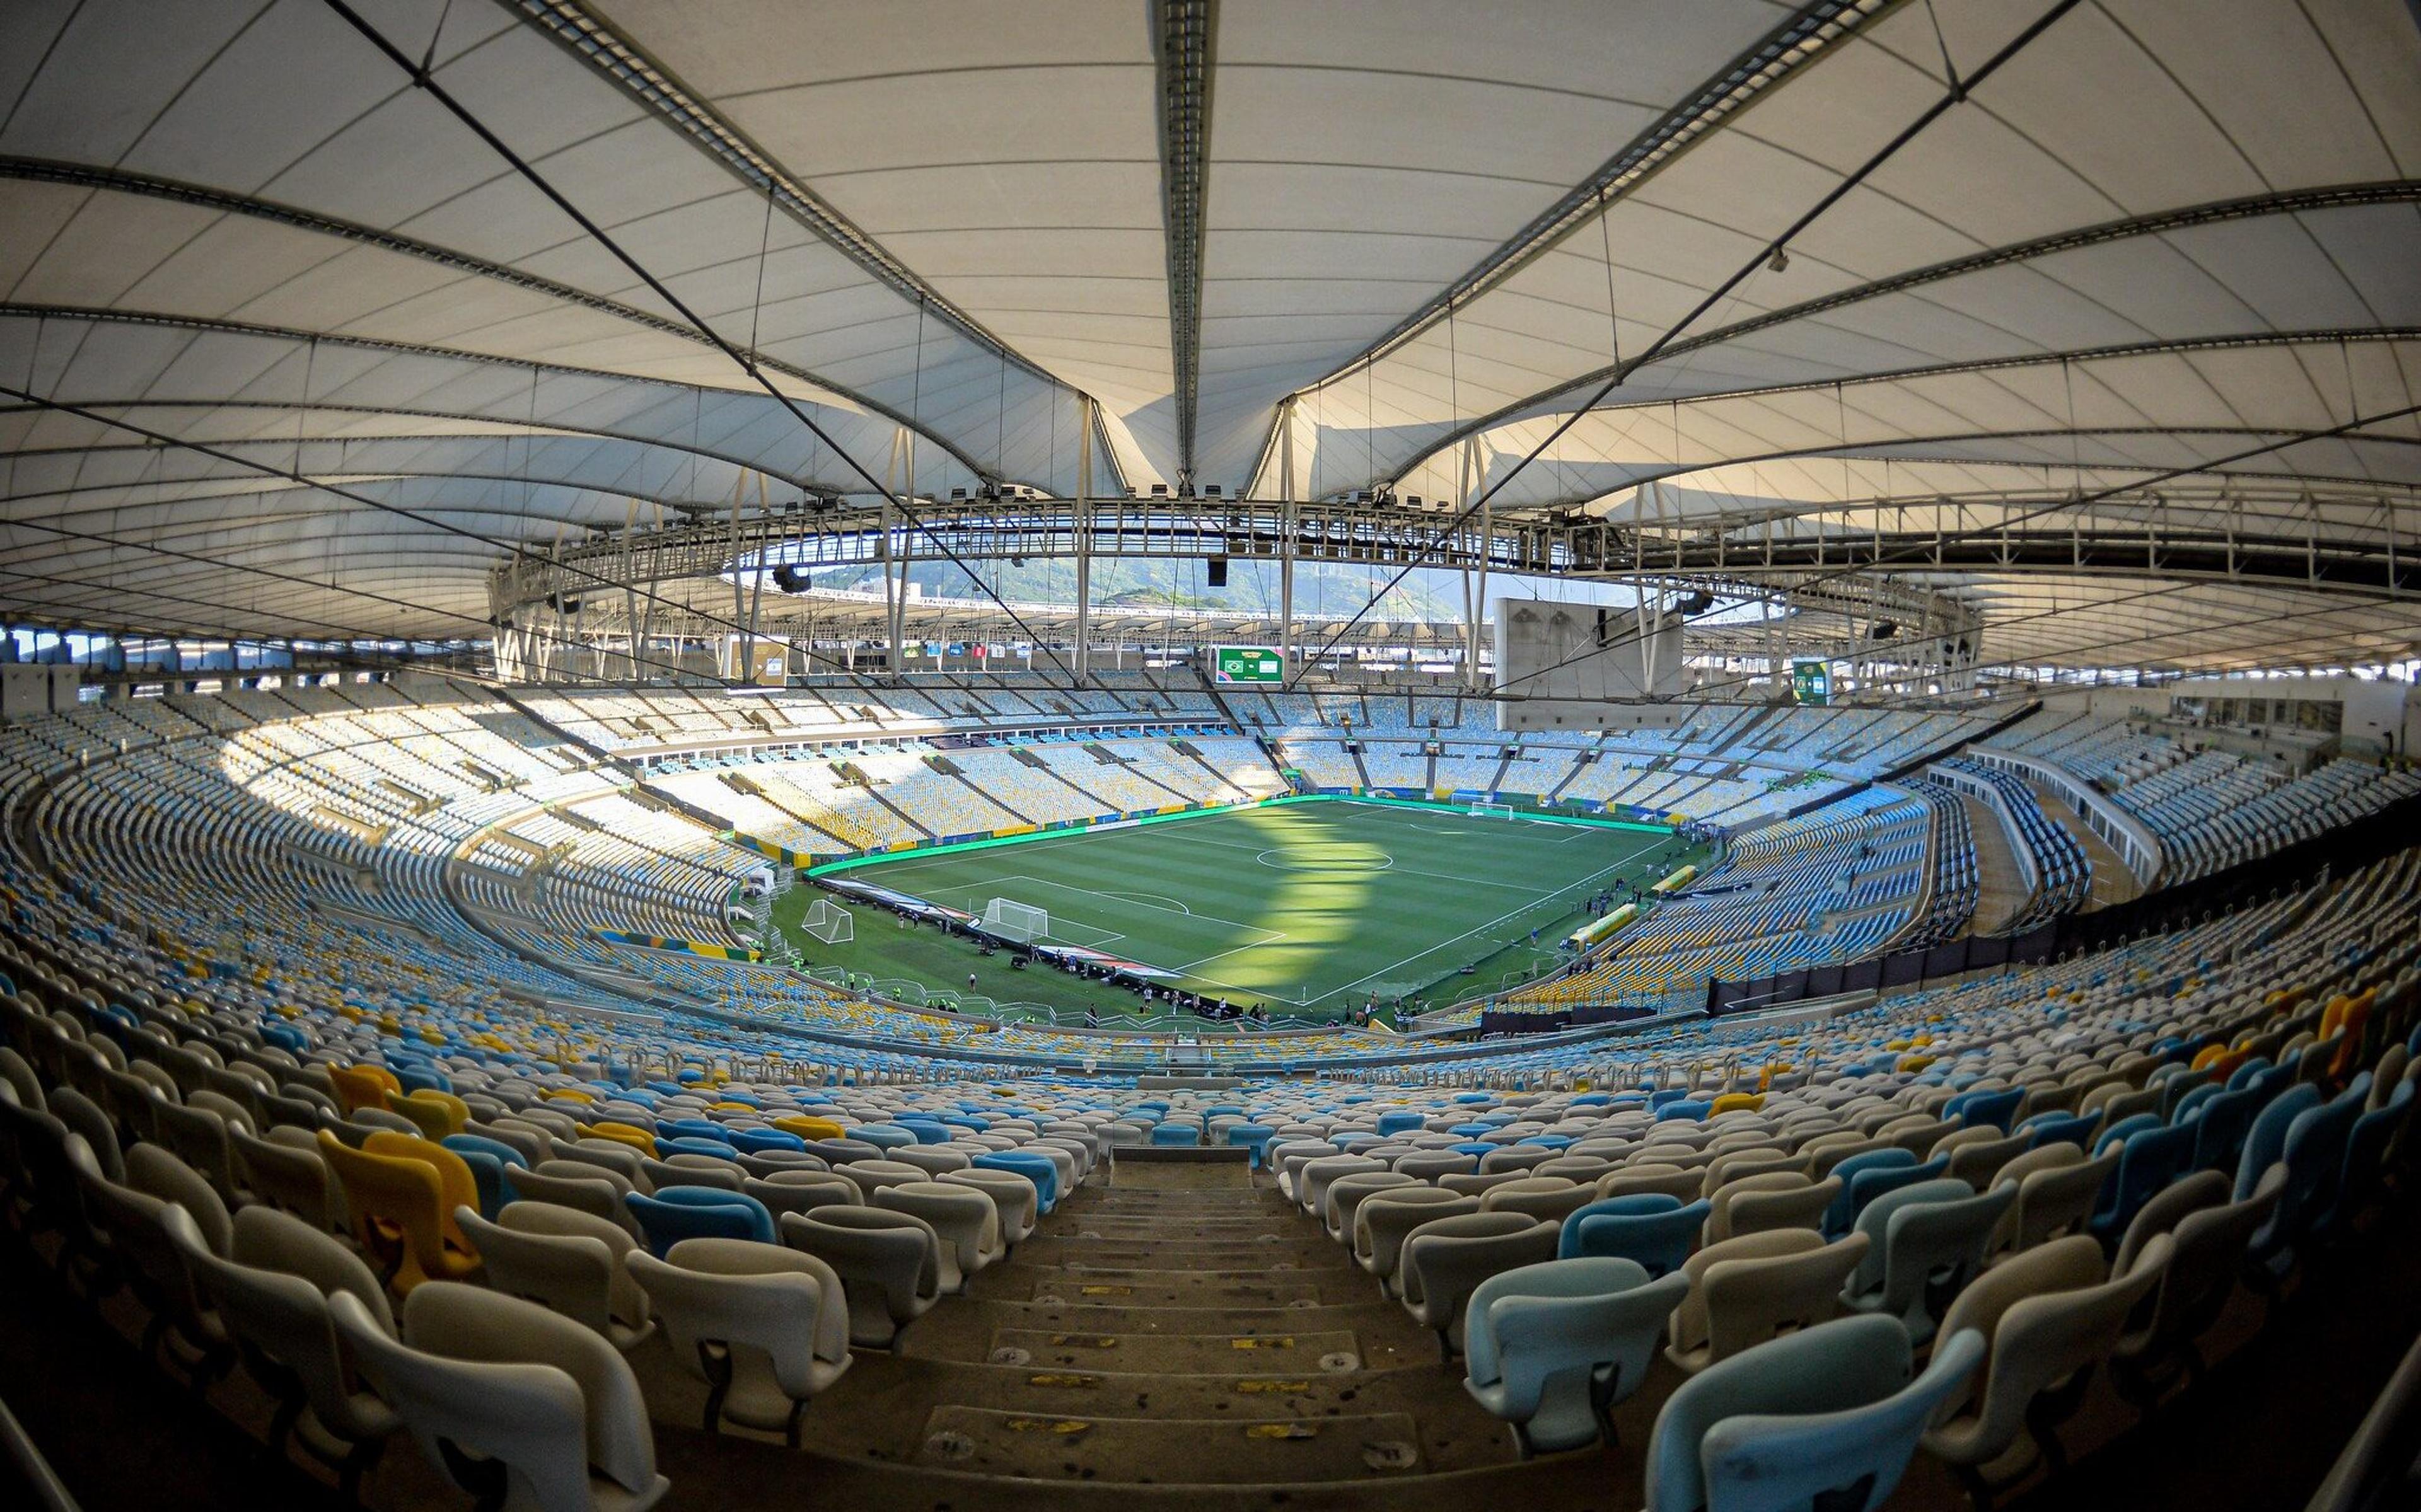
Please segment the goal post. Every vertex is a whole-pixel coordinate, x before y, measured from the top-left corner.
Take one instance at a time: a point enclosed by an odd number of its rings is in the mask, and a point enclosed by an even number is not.
[[[1046,937],[1049,932],[1049,915],[1043,908],[996,896],[989,900],[980,922],[985,931],[1018,943],[1031,943]]]
[[[1476,802],[1470,804],[1468,812],[1473,817],[1494,818],[1509,819],[1515,817],[1515,810],[1511,805],[1500,803]]]
[[[811,937],[827,945],[848,943],[853,940],[853,917],[846,908],[829,898],[818,898],[802,918],[801,928]]]

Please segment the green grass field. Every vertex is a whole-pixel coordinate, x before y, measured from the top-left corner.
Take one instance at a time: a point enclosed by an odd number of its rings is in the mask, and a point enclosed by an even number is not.
[[[1661,832],[1596,824],[1472,816],[1449,809],[1341,801],[1278,804],[863,865],[843,877],[979,916],[994,896],[1041,907],[1050,914],[1049,944],[1078,947],[1165,971],[1175,985],[1292,1015],[1338,1016],[1369,999],[1445,1002],[1554,965],[1555,943],[1582,918],[1587,897],[1623,878],[1644,885],[1691,855]],[[789,893],[774,915],[812,961],[956,991],[973,970],[980,995],[1111,1010],[1133,1005],[1132,994],[1047,971],[1008,972],[1006,956],[981,959],[972,943],[929,928],[902,929],[877,909],[859,905],[853,943],[821,947],[793,927],[819,889]]]

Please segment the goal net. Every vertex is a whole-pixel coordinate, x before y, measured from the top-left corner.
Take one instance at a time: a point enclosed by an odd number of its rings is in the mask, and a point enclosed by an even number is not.
[[[1046,937],[1049,931],[1049,920],[1046,909],[994,896],[987,904],[980,922],[987,932],[1021,943],[1029,943]]]
[[[853,917],[847,909],[828,898],[816,900],[802,918],[801,927],[808,935],[825,944],[836,944],[853,941]]]
[[[1515,811],[1511,805],[1497,803],[1476,802],[1471,804],[1469,814],[1474,817],[1500,818],[1509,819],[1514,817]]]

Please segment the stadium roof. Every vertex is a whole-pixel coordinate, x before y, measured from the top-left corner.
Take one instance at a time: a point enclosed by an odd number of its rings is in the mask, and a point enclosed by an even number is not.
[[[746,471],[836,494],[1014,483],[1067,495],[1089,449],[1096,488],[1197,485],[1311,498],[1390,489],[1506,512],[1590,509],[1672,543],[1877,540],[1868,566],[1955,592],[1984,611],[1992,660],[2228,666],[2413,656],[2421,500],[2421,28],[2408,0],[1867,0],[1791,6],[1762,0],[25,0],[0,9],[0,395],[6,428],[0,604],[52,624],[307,636],[477,631],[499,558],[728,501]]]

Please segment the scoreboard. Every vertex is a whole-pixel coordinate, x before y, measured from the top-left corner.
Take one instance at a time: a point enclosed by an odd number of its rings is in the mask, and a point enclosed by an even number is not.
[[[1273,648],[1222,647],[1214,649],[1213,681],[1217,684],[1279,684],[1285,681],[1285,661],[1282,652]]]
[[[1791,688],[1795,703],[1802,706],[1824,707],[1829,705],[1829,668],[1824,661],[1794,659],[1791,663]]]

